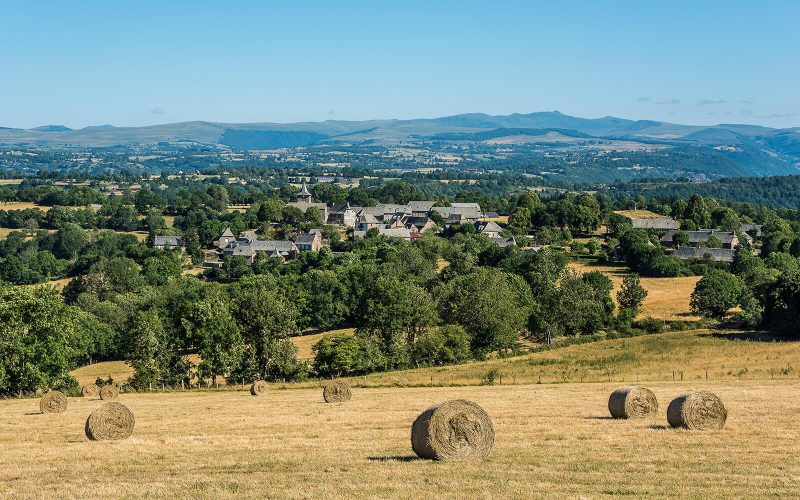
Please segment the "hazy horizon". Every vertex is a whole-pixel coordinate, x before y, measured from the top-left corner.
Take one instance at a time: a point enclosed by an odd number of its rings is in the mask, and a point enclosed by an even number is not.
[[[10,70],[0,82],[0,126],[25,129],[57,123],[77,129],[92,125],[140,126],[200,120],[231,123],[430,118],[473,112],[500,115],[552,110],[585,118],[611,116],[695,125],[742,123],[784,128],[800,126],[800,97],[795,88],[800,76],[800,66],[792,63],[791,50],[800,44],[800,3],[776,0],[768,10],[756,4],[715,1],[643,5],[630,1],[605,4],[583,1],[560,4],[501,1],[488,6],[475,2],[408,2],[376,8],[368,2],[324,3],[273,6],[249,0],[225,6],[209,2],[143,2],[124,6],[93,1],[72,5],[53,2],[12,2],[3,8],[5,20],[0,55]]]
[[[224,122],[204,119],[156,122],[142,125],[121,125],[110,123],[102,123],[85,125],[81,127],[73,127],[65,123],[46,123],[26,128],[0,123],[0,127],[12,128],[22,130],[30,130],[41,127],[52,126],[64,126],[73,130],[80,130],[86,128],[95,128],[108,127],[121,128],[154,127],[193,122],[244,124],[273,123],[283,125],[297,123],[322,123],[328,121],[334,122],[339,121],[350,121],[354,122],[371,121],[396,120],[433,119],[446,117],[444,116],[419,116],[407,118],[379,117],[359,119],[329,118],[318,120],[289,121],[262,120],[247,122]],[[550,113],[554,112],[585,119],[600,119],[610,117],[634,121],[639,120],[650,120],[650,118],[634,118],[623,116],[610,115],[598,116],[582,116],[563,113],[559,110],[540,110],[536,111],[516,112],[501,115],[479,111],[468,111],[447,116],[452,116],[472,114],[482,114],[490,116],[506,116],[514,114],[526,115],[533,113]],[[723,125],[759,125],[745,121],[724,121],[700,123],[683,123],[676,121],[663,120],[664,122],[682,125],[705,126],[709,127]],[[800,124],[795,126],[773,128],[800,128]],[[767,127],[769,125],[760,125]]]

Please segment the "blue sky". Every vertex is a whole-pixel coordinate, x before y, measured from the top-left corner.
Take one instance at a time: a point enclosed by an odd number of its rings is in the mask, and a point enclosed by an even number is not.
[[[560,1],[417,1],[389,2],[147,1],[63,1],[55,2],[3,0],[0,13],[0,126],[31,127],[45,124],[129,126],[195,120],[238,122],[432,117],[469,112],[497,114],[553,110],[584,117],[616,116],[696,124],[751,123],[777,127],[800,126],[800,1]]]

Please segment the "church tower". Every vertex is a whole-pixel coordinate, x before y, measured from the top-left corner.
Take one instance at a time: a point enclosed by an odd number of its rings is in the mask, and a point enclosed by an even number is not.
[[[312,199],[311,194],[307,188],[305,181],[303,181],[301,190],[297,196],[297,203],[311,203]]]

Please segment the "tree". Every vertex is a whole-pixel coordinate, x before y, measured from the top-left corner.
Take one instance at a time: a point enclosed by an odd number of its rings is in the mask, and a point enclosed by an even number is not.
[[[221,212],[225,210],[230,202],[230,198],[228,190],[225,186],[216,184],[209,186],[207,191],[208,197],[208,206],[217,211]]]
[[[167,253],[159,256],[148,257],[144,262],[142,268],[142,275],[147,283],[154,286],[162,286],[172,279],[181,275],[181,269],[179,261],[174,253]]]
[[[328,330],[339,326],[349,317],[350,311],[348,304],[349,296],[349,291],[336,272],[329,270],[314,269],[303,275],[303,280],[308,291],[308,315],[310,325],[321,330]]]
[[[616,295],[620,310],[620,314],[632,319],[636,317],[644,300],[648,294],[647,290],[641,286],[639,275],[634,272],[625,276],[620,290]]]
[[[134,260],[125,257],[114,257],[110,258],[102,258],[91,266],[86,276],[76,278],[72,281],[79,285],[79,290],[93,293],[103,298],[112,293],[124,293],[140,289],[145,284],[139,272],[139,267]]]
[[[244,346],[236,369],[232,375],[233,380],[242,378],[249,379],[262,378],[266,380],[274,380],[284,378],[294,378],[302,373],[302,368],[296,360],[296,348],[292,351],[293,345],[289,339],[290,336],[299,333],[296,308],[280,293],[280,285],[272,276],[255,276],[242,279],[228,290],[232,298],[231,309],[233,317],[239,325]]]
[[[134,205],[139,214],[145,214],[151,211],[156,211],[160,213],[166,206],[166,202],[163,197],[154,193],[148,189],[142,189],[137,191],[133,198]]]
[[[486,353],[497,349],[513,349],[520,334],[525,329],[533,302],[530,288],[521,277],[494,268],[477,268],[469,274],[455,277],[435,290],[436,299],[440,313],[446,323],[462,325],[470,335],[473,350]]]
[[[126,353],[127,362],[134,370],[134,374],[129,383],[135,388],[146,388],[154,384],[159,384],[162,379],[161,371],[163,362],[162,355],[164,350],[165,338],[164,327],[158,312],[154,307],[146,311],[138,311],[132,319],[127,332]]]
[[[690,199],[687,205],[685,217],[691,220],[700,228],[707,228],[711,226],[711,213],[705,200],[699,195],[695,194]]]
[[[613,302],[610,296],[610,280],[600,273],[589,273],[581,275],[574,271],[568,270],[562,274],[557,288],[540,298],[538,306],[534,309],[529,322],[530,331],[540,337],[547,334],[554,335],[568,335],[591,334],[609,325],[613,317]]]
[[[720,239],[713,235],[706,241],[705,246],[708,248],[722,248],[722,243]]]
[[[775,282],[767,287],[764,300],[763,325],[771,331],[783,336],[794,338],[800,338],[800,274],[794,273],[780,275]]]
[[[471,338],[469,334],[463,327],[456,325],[446,325],[427,331],[421,335],[414,347],[412,356],[414,363],[418,366],[436,366],[460,363],[468,360],[471,356]]]
[[[241,350],[241,337],[239,329],[231,314],[228,301],[217,288],[211,288],[203,299],[190,303],[181,319],[181,323],[189,338],[197,347],[201,360],[198,369],[198,373],[201,378],[210,377],[215,384],[218,376],[226,375],[232,370]]]
[[[76,363],[90,352],[92,340],[87,334],[90,329],[86,327],[92,316],[75,307],[66,305],[59,293],[50,287],[29,287],[0,286],[0,394],[8,396],[21,392],[30,393],[40,389],[56,389],[70,391],[77,390],[77,382],[69,373]]]
[[[56,234],[52,252],[59,258],[70,260],[75,260],[88,243],[85,232],[77,225],[72,223],[67,223]]]
[[[256,216],[259,221],[263,223],[275,223],[281,220],[281,214],[284,203],[278,198],[271,197],[261,201],[257,210]]]
[[[150,232],[156,232],[166,228],[166,222],[159,211],[155,210],[150,210],[146,215],[143,224],[143,229]]]
[[[531,228],[531,211],[527,208],[523,207],[519,207],[513,210],[509,217],[509,227],[519,233],[526,232]]]
[[[118,201],[108,203],[102,207],[99,213],[100,216],[106,217],[106,228],[122,231],[133,231],[138,229],[139,223],[137,211],[133,206],[123,204]]]
[[[687,246],[689,242],[689,236],[686,232],[678,231],[673,234],[672,240],[674,247],[680,247]]]
[[[724,271],[714,270],[699,280],[691,296],[690,304],[693,312],[706,317],[717,318],[723,318],[731,308],[738,304],[742,294],[743,288],[741,283],[737,277]]]
[[[387,368],[407,367],[410,362],[411,350],[420,334],[439,323],[439,317],[430,294],[423,288],[393,277],[380,277],[376,282],[367,299],[363,319],[364,326],[358,330],[363,335],[372,336],[380,341],[386,358]]]

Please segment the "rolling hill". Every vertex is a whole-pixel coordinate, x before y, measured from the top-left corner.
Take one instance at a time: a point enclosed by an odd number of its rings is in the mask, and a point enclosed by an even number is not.
[[[43,147],[70,147],[83,148],[143,145],[165,142],[189,142],[240,150],[272,149],[344,144],[383,146],[420,143],[467,142],[482,144],[534,144],[549,147],[562,147],[566,144],[585,144],[606,145],[610,149],[623,142],[627,149],[653,150],[662,147],[699,148],[731,161],[741,168],[733,169],[727,176],[794,174],[800,166],[800,128],[778,129],[742,124],[722,124],[710,126],[683,125],[649,120],[631,120],[609,116],[589,119],[571,116],[554,111],[494,116],[480,113],[472,113],[436,118],[401,120],[396,119],[355,121],[330,120],[321,122],[279,123],[221,123],[197,121],[138,127],[91,126],[76,131],[60,125],[48,125],[27,130],[7,128],[0,129],[0,145],[27,145]]]

